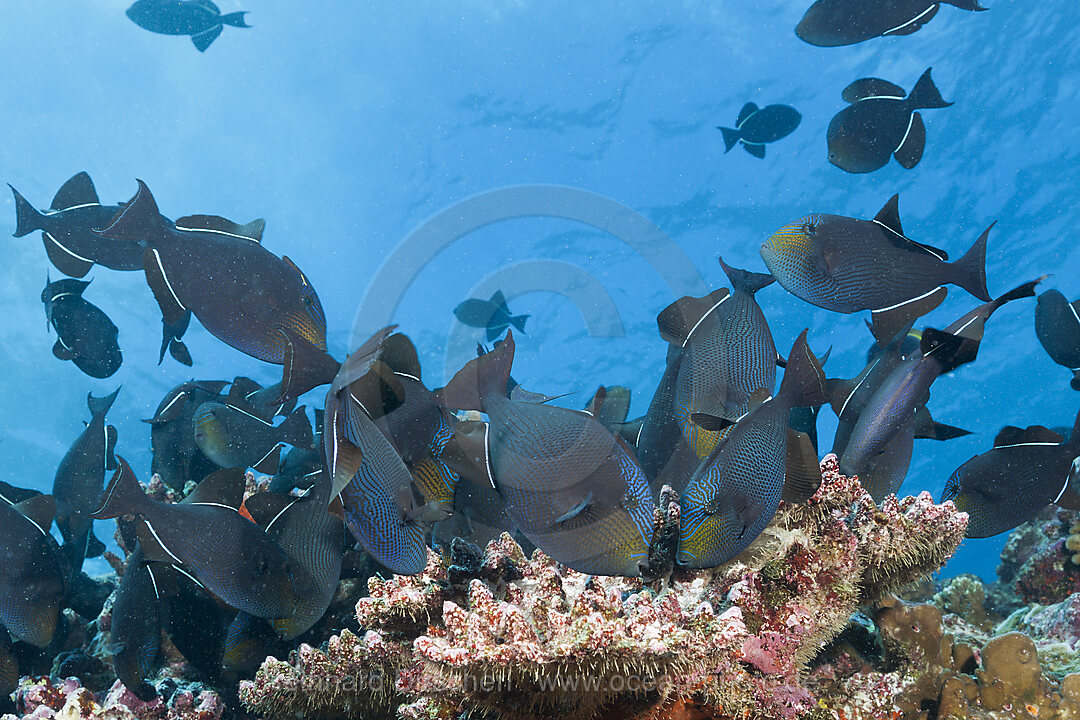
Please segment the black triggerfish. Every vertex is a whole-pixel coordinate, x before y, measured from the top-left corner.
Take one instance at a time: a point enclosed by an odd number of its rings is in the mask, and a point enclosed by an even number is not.
[[[1038,340],[1052,360],[1070,370],[1073,374],[1070,384],[1073,389],[1080,391],[1080,299],[1070,303],[1060,291],[1050,290],[1043,293],[1038,297],[1035,312],[1035,329]]]
[[[50,496],[37,494],[13,505],[12,499],[0,494],[0,561],[4,570],[0,574],[0,623],[15,637],[37,647],[45,647],[51,642],[58,626],[65,587],[60,561],[55,550],[55,542],[49,533],[56,506]]]
[[[170,35],[189,35],[198,50],[203,53],[221,33],[224,25],[242,28],[251,27],[244,21],[245,11],[223,14],[211,0],[137,0],[126,12],[127,16],[140,27],[155,33]]]
[[[987,9],[980,6],[976,0],[876,0],[869,2],[862,0],[817,0],[807,11],[795,30],[796,35],[809,44],[824,47],[832,47],[854,44],[878,37],[906,35],[916,32],[935,16],[941,4],[947,4],[967,11],[981,11]]]
[[[42,292],[41,299],[45,306],[47,321],[57,333],[57,340],[53,347],[53,356],[61,360],[69,360],[83,372],[91,377],[102,379],[112,376],[122,364],[122,354],[117,340],[118,328],[102,310],[85,299],[82,294],[90,282],[73,279],[64,279],[53,282],[47,277],[47,283]]]
[[[725,145],[725,153],[730,151],[739,142],[749,154],[764,159],[766,152],[766,144],[775,142],[792,133],[800,124],[801,114],[791,106],[775,104],[761,108],[749,101],[742,108],[737,118],[734,128],[716,126],[722,132]]]

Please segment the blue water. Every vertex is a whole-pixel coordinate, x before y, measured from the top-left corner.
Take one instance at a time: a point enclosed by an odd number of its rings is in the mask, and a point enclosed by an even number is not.
[[[1046,286],[1080,297],[1080,255],[1075,238],[1080,117],[1080,5],[989,1],[990,12],[974,14],[946,6],[917,34],[840,48],[812,48],[792,33],[805,5],[783,1],[648,3],[534,1],[222,3],[221,11],[248,10],[252,29],[227,28],[204,55],[185,38],[151,35],[124,17],[127,0],[59,0],[6,5],[0,65],[5,68],[0,156],[3,177],[41,208],[75,171],[89,171],[105,203],[128,199],[142,177],[167,215],[220,214],[240,222],[265,217],[264,246],[293,259],[317,286],[328,319],[330,351],[339,357],[389,316],[421,347],[428,385],[437,386],[467,358],[478,332],[456,326],[450,310],[462,299],[503,287],[515,312],[532,313],[527,335],[519,337],[515,376],[530,389],[576,393],[562,402],[578,408],[598,384],[627,384],[635,390],[633,414],[644,412],[661,371],[665,348],[655,329],[655,314],[676,297],[726,283],[715,258],[763,272],[756,246],[772,231],[811,210],[869,218],[897,191],[907,234],[959,256],[994,219],[987,261],[991,295],[1050,271]],[[36,234],[8,242],[2,283],[0,442],[11,482],[48,490],[57,463],[88,417],[84,396],[124,386],[109,419],[119,427],[119,450],[145,479],[149,472],[149,427],[143,424],[167,389],[186,379],[249,375],[269,384],[281,371],[226,347],[194,323],[186,338],[196,366],[156,365],[161,318],[141,274],[95,269],[88,296],[119,325],[125,365],[109,380],[97,381],[54,359],[39,297],[48,264]],[[945,444],[920,441],[904,492],[939,491],[955,466],[988,447],[1001,424],[1070,425],[1080,399],[1035,341],[1032,300],[1009,304],[990,321],[978,361],[935,383],[930,408],[936,419],[976,432]],[[827,163],[824,133],[845,85],[861,76],[882,76],[908,89],[928,66],[951,108],[923,112],[928,140],[922,163],[908,172],[894,162],[870,175],[852,176]],[[804,326],[819,353],[832,346],[829,375],[853,376],[861,367],[867,342],[862,315],[838,315],[808,306],[775,285],[758,294],[782,353]],[[732,125],[743,102],[792,104],[804,114],[801,126],[759,160],[737,148],[725,156],[717,125]],[[1003,538],[966,542],[947,570],[992,576]],[[943,327],[977,302],[956,288],[927,322]],[[823,409],[820,433],[827,447],[836,421]],[[13,201],[3,196],[0,217],[14,231]]]

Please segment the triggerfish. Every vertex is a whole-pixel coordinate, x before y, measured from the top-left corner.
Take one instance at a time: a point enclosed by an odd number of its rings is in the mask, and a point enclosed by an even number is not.
[[[288,559],[281,547],[261,528],[238,512],[244,481],[242,473],[223,469],[203,480],[196,489],[197,498],[171,505],[153,500],[143,490],[126,461],[118,457],[119,465],[93,514],[94,519],[107,519],[125,515],[138,515],[137,530],[140,544],[147,561],[170,564],[186,574],[226,604],[255,616],[267,618],[290,618],[296,610],[298,601]],[[217,496],[217,478],[237,488],[228,488],[229,500]]]
[[[971,11],[986,10],[975,0],[876,0],[869,2],[858,0],[817,0],[806,12],[795,30],[797,36],[809,44],[824,47],[832,47],[854,44],[878,37],[906,35],[916,32],[935,16],[941,4],[951,5],[960,9]]]
[[[842,99],[850,104],[832,118],[827,130],[828,158],[831,163],[850,173],[868,173],[885,166],[893,155],[902,167],[909,170],[919,164],[925,148],[926,132],[919,110],[944,108],[953,105],[942,98],[927,69],[919,79],[908,96],[900,86],[879,78],[865,78],[854,81],[843,90]]]
[[[126,12],[127,16],[140,27],[155,33],[170,35],[185,35],[190,36],[194,45],[200,52],[204,52],[221,33],[224,25],[242,28],[249,28],[244,19],[246,12],[234,12],[223,15],[215,4],[210,0],[137,0]]]
[[[265,403],[286,401],[332,379],[339,365],[326,352],[326,321],[317,293],[306,277],[287,256],[281,259],[260,245],[263,223],[260,219],[242,227],[220,217],[199,215],[182,218],[174,226],[163,222],[149,188],[140,179],[137,193],[108,226],[100,231],[102,237],[117,240],[142,238],[149,244],[143,255],[143,267],[148,283],[162,312],[167,334],[182,325],[186,312],[192,312],[209,332],[232,347],[263,361],[284,365],[282,384]],[[169,342],[179,342],[180,338],[174,335]]]
[[[87,401],[91,414],[91,419],[78,438],[63,457],[55,473],[52,490],[56,503],[56,522],[64,541],[62,550],[76,574],[81,568],[85,557],[98,557],[106,548],[92,533],[93,521],[91,515],[101,495],[106,470],[117,467],[114,452],[117,436],[116,428],[105,423],[105,417],[119,393],[118,389],[102,399],[88,394]]]
[[[997,436],[992,449],[968,460],[951,475],[942,495],[942,502],[952,500],[958,509],[969,514],[966,536],[970,538],[985,538],[1007,531],[1034,517],[1045,506],[1052,503],[1073,510],[1080,509],[1080,498],[1077,485],[1077,461],[1080,457],[1080,414],[1078,414],[1069,439],[1064,441],[1061,435],[1042,426],[1034,426],[1023,429],[1011,426],[1005,427]]]
[[[525,325],[529,315],[513,315],[508,308],[506,298],[500,289],[488,300],[484,300],[473,298],[468,299],[456,306],[453,312],[459,321],[468,326],[485,329],[488,343],[501,336],[504,331],[512,325],[521,332],[525,332]]]
[[[1043,293],[1038,297],[1035,313],[1035,332],[1041,344],[1051,359],[1056,363],[1069,369],[1073,374],[1070,385],[1075,390],[1080,390],[1080,299],[1070,303],[1063,294],[1056,290],[1050,290]]]
[[[684,492],[680,504],[683,513],[677,561],[682,565],[694,568],[714,567],[738,555],[762,532],[775,514],[782,499],[801,502],[812,496],[820,483],[820,475],[789,469],[789,417],[792,408],[819,405],[826,401],[826,380],[819,361],[808,347],[805,329],[792,346],[779,390],[775,396],[767,397],[736,423],[727,438],[701,465]],[[728,419],[695,413],[691,420],[714,428],[730,423]],[[790,449],[801,451],[802,447],[794,444]],[[810,458],[816,471],[818,460]]]
[[[173,489],[182,491],[188,481],[199,481],[218,467],[201,452],[195,443],[191,429],[195,410],[205,402],[226,400],[221,393],[228,381],[189,381],[176,386],[166,394],[159,404],[153,417],[142,421],[150,425],[152,455],[151,472],[159,475],[164,483]]]
[[[59,559],[55,550],[55,542],[49,534],[55,508],[54,499],[47,495],[34,495],[14,505],[6,496],[0,495],[0,561],[4,570],[0,573],[0,622],[14,637],[37,647],[45,647],[51,642],[58,626],[64,591],[64,580]]]
[[[898,211],[898,196],[894,195],[871,221],[826,214],[808,215],[781,228],[760,246],[760,254],[773,275],[784,288],[804,301],[831,311],[849,313],[872,310],[874,323],[882,328],[880,337],[889,338],[910,319],[912,311],[906,304],[930,305],[919,309],[918,315],[925,314],[945,298],[937,289],[944,284],[957,284],[984,302],[991,300],[986,287],[985,262],[986,242],[992,225],[985,230],[962,258],[951,264],[945,251],[912,240],[903,233]],[[897,315],[898,321],[886,322],[889,314]]]
[[[102,310],[85,299],[82,294],[90,282],[73,279],[64,279],[53,282],[48,279],[41,298],[45,306],[47,321],[57,333],[57,340],[53,347],[53,355],[60,360],[69,360],[83,372],[91,377],[102,379],[112,376],[122,364],[122,355],[117,341],[118,331],[116,326]]]
[[[56,194],[48,210],[40,212],[13,188],[17,218],[17,228],[13,236],[21,237],[37,230],[42,230],[42,238],[48,258],[59,271],[73,278],[83,278],[95,264],[119,271],[134,271],[143,269],[143,253],[148,244],[142,238],[106,239],[93,232],[107,226],[123,207],[118,205],[102,205],[88,173],[80,172],[64,183]],[[159,218],[162,223],[169,224],[168,218]]]
[[[761,108],[749,101],[742,108],[737,118],[735,128],[717,127],[722,132],[725,145],[725,153],[731,150],[739,142],[749,154],[764,159],[766,152],[766,144],[775,142],[792,133],[798,126],[801,120],[801,114],[791,106],[776,104]]]
[[[442,401],[449,408],[484,411],[489,416],[488,453],[492,477],[505,509],[519,531],[548,555],[578,571],[587,574],[637,576],[648,566],[648,549],[652,533],[654,505],[643,473],[625,442],[588,413],[542,404],[509,400],[506,389],[515,349],[512,331],[505,340],[497,349],[466,364],[441,392]]]

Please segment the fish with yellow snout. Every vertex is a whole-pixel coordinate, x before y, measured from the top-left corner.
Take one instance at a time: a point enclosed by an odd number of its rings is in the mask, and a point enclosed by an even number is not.
[[[173,225],[162,220],[150,189],[140,180],[137,194],[99,234],[112,240],[141,239],[148,245],[143,253],[143,271],[163,315],[165,344],[179,343],[191,312],[211,334],[236,349],[258,359],[283,366],[282,384],[265,390],[259,398],[260,404],[283,403],[332,380],[339,364],[326,353],[326,321],[318,295],[306,276],[288,257],[279,258],[261,245],[264,221],[260,219],[242,226],[217,216],[195,215],[182,218]]]
[[[1033,426],[1023,429],[1011,426],[1004,427],[996,438],[992,449],[970,459],[953,472],[942,494],[941,502],[951,500],[958,509],[969,514],[966,536],[970,538],[985,538],[1005,532],[1031,519],[1048,504],[1055,504],[1070,510],[1080,510],[1080,412],[1068,439],[1042,426]]]
[[[775,514],[781,501],[802,502],[814,495],[821,480],[817,459],[807,437],[793,432],[789,427],[791,408],[819,405],[826,401],[826,380],[820,363],[808,347],[805,329],[792,346],[779,390],[775,396],[764,398],[736,423],[725,441],[704,461],[691,479],[681,498],[682,519],[677,561],[684,566],[694,568],[715,567],[738,555],[763,531]],[[692,420],[713,430],[730,425],[730,420],[695,413]]]
[[[170,564],[228,605],[258,617],[274,619],[291,617],[296,611],[298,600],[289,560],[281,546],[261,528],[238,512],[242,491],[243,474],[219,470],[199,484],[200,499],[173,505],[155,501],[144,492],[127,462],[118,457],[119,466],[108,485],[93,518],[106,519],[127,515],[137,515],[137,533],[142,552],[148,561]],[[233,486],[222,488],[218,500],[215,485],[219,481]]]
[[[586,574],[638,576],[648,567],[648,550],[652,534],[654,504],[643,473],[626,443],[589,413],[537,403],[515,401],[507,397],[507,385],[515,352],[513,333],[508,331],[506,340],[492,352],[468,362],[441,391],[441,402],[452,409],[484,411],[489,417],[486,458],[490,464],[492,479],[506,511],[518,530],[553,559]]]

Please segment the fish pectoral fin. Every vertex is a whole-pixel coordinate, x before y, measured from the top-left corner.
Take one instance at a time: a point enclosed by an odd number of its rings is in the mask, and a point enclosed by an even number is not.
[[[260,243],[266,223],[263,219],[255,220],[245,225],[241,225],[219,216],[209,215],[190,215],[178,219],[175,223],[176,229],[184,231],[191,231],[206,232],[225,235]]]
[[[743,139],[742,144],[744,150],[753,156],[763,160],[766,155],[766,145],[759,143],[750,143]]]
[[[906,97],[906,90],[888,81],[878,78],[863,78],[851,82],[842,92],[842,98],[845,102],[854,103],[865,98],[874,97],[887,97],[899,99]]]
[[[553,521],[553,525],[566,525],[575,519],[586,514],[592,501],[593,495],[591,491],[583,499],[565,512]]]
[[[934,4],[921,13],[902,25],[886,30],[881,36],[898,36],[909,35],[919,30],[936,15],[939,5]]]
[[[76,278],[82,278],[92,269],[94,262],[77,254],[60,243],[49,231],[42,231],[42,238],[46,253],[51,263],[64,274]]]
[[[1005,426],[994,439],[994,447],[1000,447],[1009,445],[1030,444],[1058,444],[1063,442],[1063,436],[1041,425],[1035,425],[1023,429],[1013,426]]]
[[[73,176],[62,185],[53,198],[50,209],[59,211],[78,206],[95,204],[100,206],[100,201],[93,183],[89,175],[84,171]]]
[[[781,498],[787,503],[804,503],[816,494],[822,480],[821,472],[816,451],[808,435],[789,428],[788,432],[785,471],[785,480]]]
[[[193,43],[199,52],[204,52],[221,33],[224,25],[218,24],[200,33],[194,34],[191,37]]]
[[[147,248],[143,255],[143,264],[146,280],[161,310],[164,322],[169,326],[175,326],[183,320],[187,310],[176,294],[173,286],[168,278],[163,266],[159,252],[153,248]]]
[[[942,285],[930,292],[883,309],[872,311],[871,331],[879,345],[885,345],[898,337],[902,330],[906,335],[913,323],[920,317],[929,313],[943,302],[947,294],[947,289]]]
[[[77,357],[76,353],[69,348],[58,338],[54,344],[52,350],[53,356],[60,360],[67,361],[72,360]]]
[[[705,413],[691,413],[690,418],[691,422],[705,430],[714,431],[720,431],[736,423],[729,419]]]
[[[273,476],[277,474],[280,466],[282,443],[277,443],[261,458],[256,463],[251,466],[253,470],[260,474]]]

